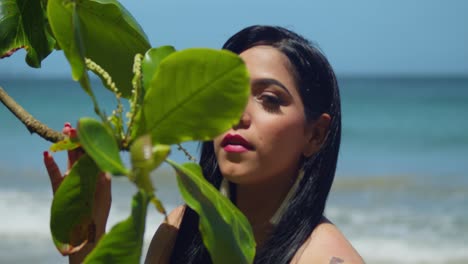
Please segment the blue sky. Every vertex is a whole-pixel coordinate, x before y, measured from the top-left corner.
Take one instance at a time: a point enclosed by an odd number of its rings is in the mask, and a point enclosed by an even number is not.
[[[391,75],[396,74],[413,75],[468,75],[468,0],[395,0],[391,1],[375,0],[286,1],[266,0],[200,0],[196,1],[182,0],[159,1],[155,0],[126,0],[122,2],[140,23],[154,46],[170,44],[179,49],[194,47],[206,47],[219,48],[228,37],[244,27],[254,24],[266,24],[281,25],[297,32],[317,43],[327,56],[339,75]],[[0,60],[0,79],[4,76],[21,76],[25,74],[39,76],[69,76],[69,67],[61,52],[55,52],[44,61],[42,69],[30,69],[24,62],[24,52],[19,52],[8,59]]]

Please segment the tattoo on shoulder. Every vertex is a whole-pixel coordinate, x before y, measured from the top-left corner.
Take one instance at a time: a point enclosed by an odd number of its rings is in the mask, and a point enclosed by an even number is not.
[[[344,260],[340,258],[336,257],[332,257],[329,263],[330,264],[337,264],[344,263]]]

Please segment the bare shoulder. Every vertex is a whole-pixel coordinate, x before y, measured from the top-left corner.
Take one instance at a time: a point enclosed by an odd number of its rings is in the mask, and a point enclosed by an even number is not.
[[[170,212],[170,213],[167,218],[164,222],[178,229],[180,225],[184,211],[185,211],[185,205],[180,205]]]
[[[327,219],[325,217],[320,224],[315,229],[307,241],[298,251],[298,263],[316,263],[339,264],[344,264],[348,263],[355,264],[361,264],[365,262],[360,255],[337,227]]]
[[[148,252],[145,261],[146,264],[153,263],[168,263],[177,237],[177,235],[182,218],[184,212],[185,206],[180,206],[171,211],[166,220],[160,225],[155,233],[149,246]]]

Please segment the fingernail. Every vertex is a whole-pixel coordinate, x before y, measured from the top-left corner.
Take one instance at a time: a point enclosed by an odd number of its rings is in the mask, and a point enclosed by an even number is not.
[[[49,152],[48,151],[44,151],[43,154],[44,158],[48,158],[49,156]]]
[[[64,124],[64,127],[68,127],[71,128],[71,123],[67,122]]]

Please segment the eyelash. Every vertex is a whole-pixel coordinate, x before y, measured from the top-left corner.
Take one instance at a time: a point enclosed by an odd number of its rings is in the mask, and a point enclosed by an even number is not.
[[[279,97],[272,95],[263,93],[255,97],[256,100],[261,103],[266,110],[271,111],[278,111],[283,102],[282,101]]]

